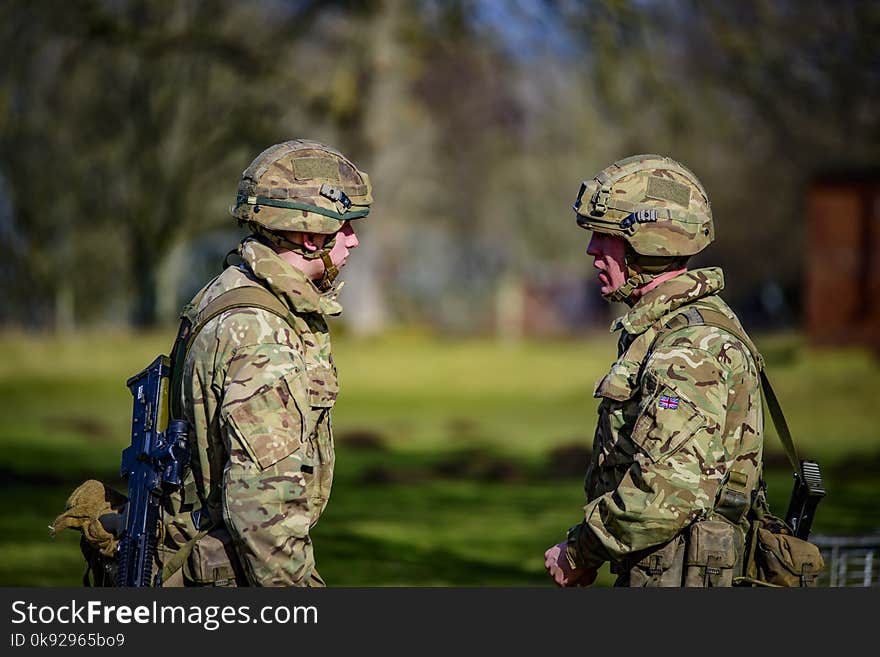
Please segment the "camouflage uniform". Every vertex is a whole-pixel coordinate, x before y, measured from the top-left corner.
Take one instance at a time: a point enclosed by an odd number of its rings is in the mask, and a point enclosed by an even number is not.
[[[751,490],[759,483],[763,433],[759,374],[747,347],[729,333],[712,326],[698,325],[663,334],[656,343],[657,334],[675,315],[703,308],[721,312],[736,322],[736,317],[718,295],[724,284],[720,268],[692,270],[669,280],[647,293],[626,315],[614,321],[612,330],[620,330],[619,358],[596,386],[594,396],[601,400],[592,458],[585,481],[587,500],[584,522],[570,529],[567,553],[574,566],[592,568],[610,560],[612,571],[621,575],[618,584],[629,584],[630,571],[640,563],[650,569],[652,552],[673,540],[696,519],[710,517],[725,475],[734,467],[748,477],[745,487]],[[744,536],[748,526],[744,520],[741,527]]]
[[[723,287],[723,272],[715,268],[687,271],[663,282],[638,298],[633,292],[667,272],[683,270],[689,257],[703,250],[714,238],[714,225],[707,193],[692,172],[674,160],[656,155],[637,155],[614,163],[582,185],[574,206],[578,226],[625,240],[625,283],[606,295],[606,299],[631,304],[630,312],[613,322],[612,331],[621,331],[617,360],[597,385],[593,395],[601,400],[592,458],[585,481],[587,500],[584,521],[569,530],[565,552],[570,567],[592,569],[609,560],[621,586],[680,586],[692,576],[704,577],[704,585],[729,585],[741,563],[748,526],[745,514],[761,478],[763,422],[759,370],[737,318],[718,295]],[[712,559],[723,559],[723,569],[709,564]],[[702,544],[689,535],[697,527]],[[725,570],[724,583],[713,573]]]
[[[232,583],[235,579],[255,585],[283,586],[319,583],[309,533],[326,506],[332,483],[334,456],[330,414],[339,390],[330,348],[330,338],[324,316],[341,313],[335,290],[323,294],[300,272],[259,241],[248,238],[239,249],[245,265],[228,268],[197,295],[195,302],[201,309],[228,289],[264,285],[294,313],[295,328],[278,316],[257,308],[230,310],[212,319],[197,336],[187,357],[183,380],[183,404],[195,447],[190,478],[182,500],[175,498],[173,507],[187,511],[201,506],[200,499],[206,500],[205,515],[218,526],[197,544],[193,557],[183,568],[183,575],[194,583]],[[173,550],[185,544],[197,531],[190,512],[176,513],[166,523]]]
[[[315,567],[310,531],[324,510],[330,494],[335,459],[330,416],[339,389],[325,316],[341,313],[334,280],[338,272],[329,252],[345,222],[367,216],[372,199],[369,178],[338,151],[314,141],[292,140],[265,149],[243,173],[232,215],[255,232],[238,247],[243,264],[227,268],[196,295],[188,312],[193,316],[231,289],[251,287],[266,289],[280,302],[286,317],[259,307],[230,308],[203,324],[188,350],[181,381],[181,411],[190,425],[191,468],[182,490],[173,495],[165,511],[165,536],[158,555],[165,574],[184,555],[183,567],[165,579],[164,586],[193,585],[323,586]],[[324,262],[322,279],[312,280],[277,254],[279,247]],[[289,239],[288,230],[327,235],[324,246],[315,252]]]

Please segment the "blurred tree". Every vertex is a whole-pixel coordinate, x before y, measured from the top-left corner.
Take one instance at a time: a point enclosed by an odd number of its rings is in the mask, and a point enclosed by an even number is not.
[[[136,0],[105,2],[94,1],[72,3],[34,2],[5,4],[1,22],[4,42],[18,54],[2,63],[2,174],[11,190],[12,230],[23,236],[26,247],[16,264],[34,282],[27,294],[36,304],[56,290],[69,290],[74,281],[92,284],[75,265],[78,244],[97,262],[125,258],[134,295],[133,322],[141,327],[156,322],[156,272],[171,245],[183,236],[199,230],[225,214],[242,162],[272,142],[276,134],[275,123],[288,102],[302,97],[300,79],[283,66],[290,44],[328,3],[308,2],[259,4],[217,0],[194,3]],[[212,179],[229,180],[227,198],[212,195]],[[63,303],[56,304],[55,319],[63,317]],[[62,291],[60,299],[71,299],[70,291]]]
[[[671,16],[678,29],[691,35],[691,39],[683,40],[681,54],[691,62],[691,69],[700,83],[747,101],[751,114],[769,124],[779,149],[795,147],[812,151],[826,150],[831,158],[846,158],[852,163],[876,162],[880,148],[880,115],[875,107],[880,93],[880,52],[876,37],[880,27],[880,5],[862,0],[846,0],[834,3],[790,0],[750,0],[733,4],[721,2],[704,3],[691,0],[684,6],[689,10]]]
[[[880,28],[880,7],[875,3],[852,0],[832,3],[785,0],[750,0],[738,3],[689,1],[667,12],[657,29],[673,37],[664,50],[669,66],[659,81],[685,89],[691,117],[706,107],[713,118],[708,125],[703,119],[701,133],[720,133],[725,147],[713,158],[717,163],[711,182],[722,203],[721,236],[731,235],[725,260],[738,270],[740,298],[747,297],[766,314],[771,311],[761,301],[771,289],[786,291],[789,303],[799,304],[804,232],[804,197],[808,181],[827,168],[844,168],[851,172],[876,165],[880,157],[880,114],[875,110],[880,94],[880,53],[875,36]],[[743,252],[753,255],[748,267],[740,265]],[[720,163],[722,151],[731,161]]]
[[[851,0],[834,3],[792,0],[746,0],[736,3],[687,0],[665,3],[647,3],[628,0],[605,0],[587,3],[558,3],[584,60],[582,71],[594,88],[596,105],[623,138],[620,156],[641,152],[660,152],[677,158],[694,170],[707,186],[718,225],[718,241],[700,261],[721,263],[729,273],[728,288],[738,305],[752,310],[768,286],[789,291],[789,303],[798,303],[803,235],[801,216],[806,181],[820,169],[845,162],[851,169],[876,163],[880,157],[880,113],[874,110],[880,89],[880,58],[875,36],[880,25],[880,7],[873,3]]]
[[[316,40],[297,44],[298,63],[324,69],[327,74],[309,87],[312,105],[322,109],[312,114],[329,141],[342,144],[369,171],[376,190],[374,213],[361,229],[366,238],[346,271],[346,315],[355,330],[373,333],[394,318],[462,328],[472,324],[480,297],[486,295],[494,281],[481,273],[482,263],[497,262],[490,246],[488,256],[484,237],[489,224],[482,210],[493,207],[486,191],[493,170],[513,150],[509,132],[514,131],[517,103],[511,92],[511,70],[492,35],[477,33],[474,3],[377,1],[327,14],[316,26]]]
[[[459,329],[487,326],[493,290],[503,281],[580,276],[589,268],[571,220],[570,203],[580,181],[613,160],[638,152],[664,152],[692,167],[708,188],[718,222],[718,241],[704,258],[727,268],[735,303],[760,298],[767,284],[786,293],[798,284],[801,229],[798,214],[802,183],[823,161],[877,162],[878,150],[877,4],[746,0],[741,3],[625,0],[480,2],[469,0],[241,1],[91,0],[63,4],[40,0],[0,4],[0,35],[13,55],[0,61],[0,235],[8,246],[0,267],[6,300],[0,318],[62,325],[134,299],[133,319],[142,326],[156,320],[157,269],[173,246],[228,222],[226,211],[241,169],[266,145],[295,136],[309,136],[338,146],[371,173],[377,193],[373,217],[363,225],[363,247],[344,273],[351,290],[345,297],[349,322],[370,332],[396,317]],[[160,307],[173,309],[180,299],[165,299]],[[174,276],[159,288],[175,292]]]

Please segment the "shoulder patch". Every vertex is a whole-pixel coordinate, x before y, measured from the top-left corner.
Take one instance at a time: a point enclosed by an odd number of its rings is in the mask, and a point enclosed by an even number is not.
[[[665,395],[661,395],[658,402],[658,407],[665,408],[671,410],[677,410],[679,405],[679,398]]]

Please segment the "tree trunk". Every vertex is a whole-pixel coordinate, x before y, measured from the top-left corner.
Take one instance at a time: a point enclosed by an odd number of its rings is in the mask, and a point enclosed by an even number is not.
[[[154,327],[157,323],[157,279],[159,264],[158,251],[152,248],[151,242],[133,233],[131,243],[131,274],[135,296],[133,304],[131,320],[133,325],[137,328],[147,328]]]
[[[75,293],[72,279],[68,279],[60,282],[56,288],[54,302],[54,323],[56,332],[63,335],[68,334],[74,330],[75,326]]]

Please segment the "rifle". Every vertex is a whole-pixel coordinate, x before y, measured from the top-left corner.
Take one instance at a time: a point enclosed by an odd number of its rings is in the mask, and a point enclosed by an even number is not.
[[[162,502],[167,495],[181,486],[185,467],[189,464],[188,426],[185,420],[169,420],[169,392],[171,372],[171,360],[166,356],[160,355],[149,366],[126,382],[133,396],[132,443],[122,453],[121,476],[128,481],[128,505],[125,517],[125,525],[118,547],[118,570],[116,582],[119,587],[147,587],[151,585],[151,575],[156,552]],[[158,577],[152,586],[159,586]]]

